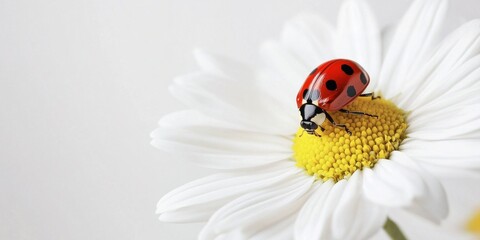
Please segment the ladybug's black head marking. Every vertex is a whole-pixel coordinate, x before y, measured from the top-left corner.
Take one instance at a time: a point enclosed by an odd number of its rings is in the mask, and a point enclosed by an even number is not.
[[[313,134],[318,127],[319,126],[315,123],[311,121],[307,121],[303,120],[300,123],[301,127],[307,131],[307,133],[312,134]]]
[[[318,135],[315,132],[316,129],[317,131],[318,126],[317,124],[311,121],[302,121],[301,120],[300,125],[308,134],[314,135]]]
[[[313,119],[318,112],[319,114],[319,110],[322,111],[320,108],[313,104],[307,102],[301,106],[299,110],[303,121],[311,121],[312,117]]]
[[[324,111],[319,107],[311,103],[307,102],[300,107],[300,111],[302,119],[300,123],[300,125],[307,133],[316,135],[315,131],[323,121],[318,119],[319,117],[324,115]]]

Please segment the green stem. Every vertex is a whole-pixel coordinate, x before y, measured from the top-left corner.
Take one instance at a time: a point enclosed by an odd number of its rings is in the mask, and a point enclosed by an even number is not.
[[[406,240],[406,238],[399,228],[395,222],[388,218],[387,219],[383,227],[384,229],[391,238],[393,240]]]

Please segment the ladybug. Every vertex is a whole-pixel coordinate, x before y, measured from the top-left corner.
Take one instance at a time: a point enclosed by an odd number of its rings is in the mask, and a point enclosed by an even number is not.
[[[339,111],[343,113],[350,114],[364,115],[372,117],[378,117],[371,114],[355,111],[350,111],[342,108],[358,97],[370,97],[375,100],[373,93],[362,94],[370,82],[370,78],[366,71],[357,63],[351,60],[345,59],[335,59],[326,62],[320,65],[311,72],[298,92],[296,101],[302,118],[300,125],[306,132],[312,135],[321,136],[316,131],[319,127],[323,132],[324,128],[321,126],[326,119],[336,127],[343,128],[347,133],[351,135],[350,131],[345,124],[336,123],[327,111]]]

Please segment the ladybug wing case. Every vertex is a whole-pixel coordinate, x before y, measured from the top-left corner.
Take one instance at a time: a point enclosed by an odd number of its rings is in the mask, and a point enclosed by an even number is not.
[[[300,108],[303,103],[310,102],[317,104],[320,101],[324,102],[329,100],[325,95],[321,94],[321,84],[324,77],[324,73],[327,67],[331,64],[337,60],[331,60],[320,65],[311,72],[300,89],[297,95],[297,100],[296,98],[298,108]]]
[[[322,96],[327,96],[328,100],[321,104],[320,101],[318,106],[327,110],[334,111],[341,109],[352,101],[365,90],[369,83],[370,79],[367,73],[360,65],[353,61],[341,59],[336,61],[327,68],[324,74],[325,75],[321,84],[320,91]]]
[[[297,95],[297,104],[299,108],[302,104],[302,103],[311,101],[319,107],[325,110],[331,111],[335,111],[340,109],[352,101],[366,89],[370,80],[369,76],[366,72],[360,65],[353,61],[344,59],[336,59],[324,63],[315,69],[307,78],[304,84]]]

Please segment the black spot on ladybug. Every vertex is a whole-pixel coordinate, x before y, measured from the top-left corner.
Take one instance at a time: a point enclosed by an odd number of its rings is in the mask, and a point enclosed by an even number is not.
[[[306,100],[307,100],[307,99],[308,95],[307,97],[308,93],[308,89],[305,89],[303,92],[303,99]]]
[[[335,80],[328,80],[326,83],[326,88],[331,91],[333,91],[337,89],[337,85]]]
[[[365,74],[362,72],[360,76],[360,81],[361,79],[362,84],[366,85],[367,84],[367,80]]]
[[[312,91],[311,96],[311,100],[312,100],[314,101],[319,99],[320,95],[320,93],[318,89],[316,89]]]
[[[351,75],[355,72],[354,71],[350,66],[346,64],[342,64],[341,68],[344,73],[348,75]]]
[[[350,85],[347,89],[347,95],[350,97],[352,97],[356,96],[356,91],[354,87],[355,86]]]
[[[315,73],[317,69],[316,67],[315,69],[313,69],[311,73],[308,75],[311,75]]]

